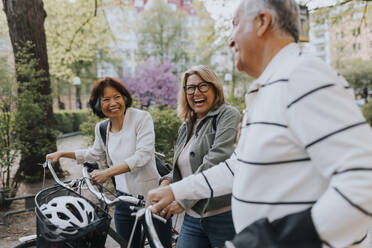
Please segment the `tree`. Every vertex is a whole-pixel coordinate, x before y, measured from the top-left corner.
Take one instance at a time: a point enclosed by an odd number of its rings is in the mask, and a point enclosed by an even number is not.
[[[155,62],[153,60],[149,60],[136,68],[136,72],[133,76],[129,75],[124,77],[122,81],[129,91],[139,98],[143,106],[147,107],[153,104],[168,105],[175,106],[177,102],[177,98],[178,88],[177,80],[173,73],[173,67],[170,63],[166,62],[163,63]]]
[[[354,59],[350,60],[347,60],[342,63],[340,70],[340,72],[355,90],[357,94],[360,94],[363,98],[367,99],[368,95],[368,89],[372,89],[372,61],[367,61],[359,59]]]
[[[52,108],[52,103],[48,60],[44,24],[46,13],[44,9],[42,0],[3,0],[4,11],[6,15],[9,29],[9,33],[15,57],[16,77],[18,84],[18,99],[16,121],[18,123],[20,142],[22,144],[20,166],[17,174],[17,178],[24,176],[28,178],[40,179],[42,172],[42,167],[37,164],[45,160],[46,151],[52,152],[56,150],[56,137],[53,131],[54,119]],[[36,113],[37,118],[33,117],[33,113]]]
[[[109,52],[109,44],[112,39],[112,34],[108,26],[109,25],[105,18],[104,13],[101,7],[101,2],[81,0],[70,1],[62,0],[44,0],[46,9],[48,16],[45,26],[46,30],[50,69],[53,89],[56,96],[71,95],[73,77],[80,76],[82,84],[78,89],[82,86],[86,88],[86,93],[89,93],[91,84],[97,79],[97,64],[101,63],[105,61],[116,66],[118,59],[114,54]]]
[[[215,28],[216,22],[211,16],[207,10],[203,2],[197,0],[193,2],[193,8],[197,11],[197,15],[191,17],[195,19],[193,23],[197,23],[188,29],[193,31],[189,35],[188,39],[189,47],[185,50],[190,61],[193,65],[200,64],[211,65],[211,59],[214,54],[220,49],[225,47],[227,43],[226,39],[222,38],[222,40],[218,29]]]
[[[137,32],[139,57],[141,61],[145,61],[150,58],[152,58],[161,62],[168,61],[176,65],[176,72],[181,72],[185,70],[188,65],[189,59],[187,55],[188,39],[190,29],[186,27],[187,19],[186,14],[180,11],[174,12],[164,0],[154,0],[148,4],[148,8],[141,13],[138,22],[138,30]]]

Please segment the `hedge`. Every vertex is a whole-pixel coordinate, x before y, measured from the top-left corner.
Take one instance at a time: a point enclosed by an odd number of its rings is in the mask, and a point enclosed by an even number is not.
[[[90,111],[88,110],[63,110],[59,111],[53,112],[56,119],[56,130],[62,133],[68,133],[80,131],[80,125],[88,120],[88,118]]]
[[[366,119],[371,126],[372,126],[372,100],[369,101],[371,102],[369,102],[362,107],[362,111]]]

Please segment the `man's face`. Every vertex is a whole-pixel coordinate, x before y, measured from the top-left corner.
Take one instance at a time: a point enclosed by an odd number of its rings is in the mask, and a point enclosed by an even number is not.
[[[257,62],[255,59],[257,44],[257,36],[256,36],[253,24],[254,20],[254,14],[250,17],[245,14],[244,9],[244,5],[245,4],[241,3],[236,12],[233,21],[233,33],[231,38],[230,47],[234,48],[236,53],[236,65],[238,70],[243,71],[252,76],[256,76],[254,72],[255,72],[255,63]]]

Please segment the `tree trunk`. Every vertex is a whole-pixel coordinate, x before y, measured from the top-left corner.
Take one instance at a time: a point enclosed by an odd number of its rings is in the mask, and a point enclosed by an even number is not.
[[[20,143],[25,147],[21,151],[21,155],[20,166],[17,174],[20,178],[24,177],[35,180],[39,180],[42,175],[42,166],[37,164],[45,160],[45,153],[56,151],[56,137],[53,131],[54,119],[52,104],[49,70],[44,22],[46,17],[46,13],[44,9],[42,0],[2,0],[9,28],[9,33],[15,57],[16,73],[19,97],[27,91],[33,89],[26,100],[31,102],[32,106],[36,106],[41,110],[42,116],[35,115],[35,118],[27,118],[23,117],[23,120],[17,120],[17,122],[23,121],[23,126],[20,132]],[[19,67],[26,66],[32,66],[31,70],[38,72],[40,74],[24,73],[20,73]],[[27,50],[29,62],[25,61],[25,57],[18,56],[30,42],[31,44]],[[22,111],[18,99],[17,112]],[[26,114],[30,115],[29,111],[19,115]],[[30,63],[33,58],[36,63]],[[36,92],[41,95],[36,96],[34,92]]]

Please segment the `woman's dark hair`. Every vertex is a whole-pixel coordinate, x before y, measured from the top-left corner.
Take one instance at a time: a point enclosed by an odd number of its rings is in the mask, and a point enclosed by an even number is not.
[[[100,99],[103,95],[105,87],[112,87],[116,89],[123,97],[125,102],[126,109],[130,107],[132,104],[132,96],[123,84],[123,83],[116,79],[109,77],[105,77],[107,78],[101,79],[99,80],[94,83],[89,101],[89,104],[94,114],[98,116],[100,118],[105,118],[105,116],[102,111],[101,108]]]

